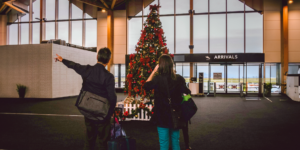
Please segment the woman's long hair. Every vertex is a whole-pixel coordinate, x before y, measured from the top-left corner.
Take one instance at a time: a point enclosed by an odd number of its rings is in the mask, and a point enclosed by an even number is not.
[[[173,68],[174,63],[173,62],[172,58],[168,55],[164,55],[160,56],[159,60],[159,64],[158,73],[161,75],[166,75],[168,77],[173,78],[171,79],[176,80],[176,76],[174,71]]]

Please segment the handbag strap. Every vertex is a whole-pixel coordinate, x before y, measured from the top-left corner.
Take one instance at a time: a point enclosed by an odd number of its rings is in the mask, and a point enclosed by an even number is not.
[[[169,91],[169,89],[167,81],[167,77],[164,77],[164,82],[167,88],[166,87],[168,99],[169,101],[170,106],[171,104],[171,99]]]

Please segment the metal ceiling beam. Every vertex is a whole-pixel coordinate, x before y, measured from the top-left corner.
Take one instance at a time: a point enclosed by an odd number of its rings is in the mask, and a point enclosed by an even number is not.
[[[8,2],[4,2],[4,4],[10,7],[19,12],[23,14],[26,14],[26,12],[22,10]]]
[[[96,7],[102,8],[106,8],[103,6],[98,4],[85,0],[76,0],[86,4]]]
[[[111,7],[111,9],[113,9],[116,2],[116,0],[113,0]]]
[[[4,3],[0,9],[0,12],[5,9],[6,5]]]
[[[104,0],[100,0],[108,9],[109,7],[105,2]]]

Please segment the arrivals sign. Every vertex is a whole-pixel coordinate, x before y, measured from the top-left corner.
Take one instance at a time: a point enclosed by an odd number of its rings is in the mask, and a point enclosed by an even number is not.
[[[222,59],[226,60],[227,59],[234,59],[234,60],[238,59],[238,55],[215,55],[214,54],[213,59],[220,59],[218,60]],[[211,59],[210,56],[206,56],[206,58],[210,60]]]
[[[263,62],[265,61],[264,56],[265,58],[264,53],[238,53],[234,54],[222,53],[214,54],[208,53],[210,54],[175,54],[174,57],[174,62],[242,62]]]

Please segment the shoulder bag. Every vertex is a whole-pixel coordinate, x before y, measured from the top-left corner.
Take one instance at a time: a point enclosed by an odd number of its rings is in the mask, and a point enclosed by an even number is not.
[[[109,111],[110,105],[109,101],[105,98],[103,97],[88,91],[82,90],[81,89],[80,97],[79,97],[77,102],[76,105],[77,106],[79,110],[83,110],[85,112],[84,116],[87,113],[95,117],[99,120],[104,120],[104,118],[108,115]],[[86,80],[88,78],[86,78],[84,79],[83,80],[83,87]]]

